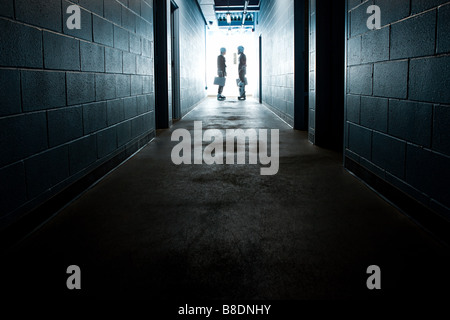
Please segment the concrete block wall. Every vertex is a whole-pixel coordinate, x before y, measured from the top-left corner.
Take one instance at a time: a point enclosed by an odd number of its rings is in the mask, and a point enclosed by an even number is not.
[[[205,54],[206,38],[206,28],[204,19],[196,0],[176,0],[175,2],[179,8],[179,12],[180,60],[180,105],[181,117],[186,114],[199,102],[206,97],[205,80],[205,64],[206,58]]]
[[[26,213],[78,179],[120,153],[132,154],[144,140],[148,141],[154,133],[153,26],[153,0],[45,0],[2,0],[0,6],[0,98],[0,184],[0,229],[13,223]],[[75,3],[81,7],[81,30],[69,30],[65,22],[70,15],[66,13],[67,7]]]
[[[294,0],[267,0],[261,2],[261,8],[259,22],[259,26],[257,32],[262,35],[262,45],[263,49],[262,64],[262,101],[287,122],[292,125],[294,124],[294,53]]]
[[[450,0],[372,0],[368,1],[348,0],[346,127],[346,156],[442,215],[450,220],[450,189],[448,185],[450,176]],[[368,5],[377,4],[381,10],[381,30],[370,31],[365,25],[369,16],[366,12]]]

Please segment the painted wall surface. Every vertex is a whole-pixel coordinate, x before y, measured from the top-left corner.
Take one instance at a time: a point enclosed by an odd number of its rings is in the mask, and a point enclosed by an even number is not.
[[[125,152],[131,154],[143,143],[148,142],[154,134],[153,25],[153,0],[80,0],[76,1],[56,0],[2,0],[0,6],[0,82],[1,86],[0,137],[0,228],[15,221],[22,215],[117,154]],[[66,13],[67,7],[74,4],[81,6],[81,30],[69,29],[65,23],[70,14]]]
[[[189,112],[196,104],[206,97],[205,63],[206,57],[206,28],[204,19],[196,0],[175,0],[176,3],[179,8],[180,34],[180,99],[181,115],[183,116]]]
[[[345,155],[391,184],[399,188],[421,202],[450,219],[450,189],[447,184],[450,179],[450,34],[450,2],[445,0],[404,0],[392,1],[386,0],[364,1],[348,0],[347,64],[346,127]],[[381,30],[369,30],[365,24],[369,16],[365,10],[373,3],[381,8]]]
[[[256,31],[262,35],[262,101],[287,122],[293,126],[294,120],[294,68],[295,64],[294,53],[294,0],[267,0],[261,2],[261,8],[259,22],[259,26]]]

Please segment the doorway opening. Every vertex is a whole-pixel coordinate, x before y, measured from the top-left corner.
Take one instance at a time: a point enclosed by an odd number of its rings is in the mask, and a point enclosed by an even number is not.
[[[238,69],[239,57],[237,51],[237,47],[241,45],[244,46],[244,52],[247,57],[247,74],[248,84],[246,87],[247,97],[252,96],[258,88],[257,86],[259,66],[257,62],[258,54],[258,42],[257,38],[252,30],[242,29],[221,29],[217,30],[208,30],[206,36],[206,71],[207,83],[209,83],[207,92],[208,96],[213,97],[217,96],[218,85],[213,85],[214,79],[217,75],[217,58],[220,53],[220,48],[226,48],[226,53],[227,77],[226,84],[223,91],[224,96],[236,98],[239,96],[239,89],[235,80],[239,78]]]
[[[170,17],[171,33],[171,76],[172,108],[172,120],[179,120],[181,117],[180,94],[180,59],[179,36],[179,10],[177,4],[172,0],[171,3],[171,13]]]

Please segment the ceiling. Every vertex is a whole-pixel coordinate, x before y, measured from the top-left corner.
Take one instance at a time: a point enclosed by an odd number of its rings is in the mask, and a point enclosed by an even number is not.
[[[235,29],[237,28],[254,29],[258,22],[258,16],[260,8],[260,0],[197,0],[207,23],[208,27],[211,29]],[[230,16],[228,20],[228,15]]]

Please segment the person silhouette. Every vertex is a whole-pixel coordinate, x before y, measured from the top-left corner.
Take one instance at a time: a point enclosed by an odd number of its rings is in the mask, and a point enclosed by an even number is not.
[[[239,61],[238,69],[239,77],[239,84],[238,82],[240,96],[237,98],[240,100],[246,100],[245,87],[245,79],[247,64],[246,56],[244,53],[244,49],[243,45],[238,47]]]
[[[226,53],[226,49],[221,47],[220,51],[220,55],[218,56],[217,63],[218,73],[218,77],[225,77],[227,76],[226,69],[226,61],[225,57]],[[219,85],[217,98],[220,102],[226,99],[226,97],[222,95],[224,87],[224,86]]]

